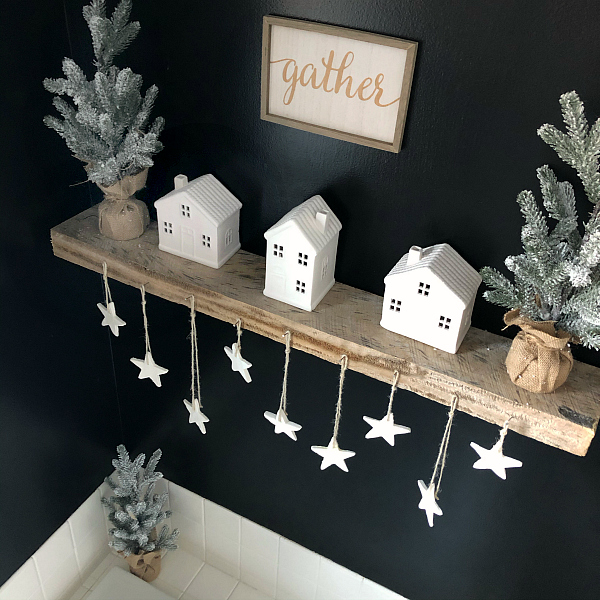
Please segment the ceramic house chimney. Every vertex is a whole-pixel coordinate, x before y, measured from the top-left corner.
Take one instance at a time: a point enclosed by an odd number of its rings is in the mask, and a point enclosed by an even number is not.
[[[412,246],[409,250],[408,254],[407,265],[412,265],[417,263],[421,260],[423,253],[422,247],[416,246]]]
[[[180,174],[174,178],[174,189],[176,190],[181,188],[187,185],[188,183],[188,179],[186,175]]]
[[[317,228],[323,233],[325,233],[329,218],[329,212],[319,211],[316,213],[316,217]]]

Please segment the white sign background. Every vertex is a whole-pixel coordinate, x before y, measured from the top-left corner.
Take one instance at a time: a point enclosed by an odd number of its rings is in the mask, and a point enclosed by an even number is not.
[[[310,63],[316,67],[316,81],[318,85],[326,71],[322,61],[327,62],[331,51],[334,51],[333,67],[337,69],[348,51],[354,54],[353,62],[344,70],[343,78],[352,76],[352,94],[365,78],[370,78],[374,81],[379,73],[383,73],[381,104],[387,104],[400,97],[408,50],[399,48],[288,27],[273,25],[271,29],[270,71],[268,100],[270,114],[275,115],[377,140],[392,143],[394,138],[399,107],[398,101],[384,108],[374,103],[375,94],[371,99],[363,101],[357,95],[351,99],[346,96],[346,82],[337,93],[324,91],[322,87],[314,89],[310,83],[306,86],[297,83],[292,101],[286,105],[283,98],[291,83],[283,80],[283,73],[286,62],[273,62],[283,59],[295,59],[299,74],[304,66]],[[337,71],[332,71],[329,80],[329,88],[335,87]],[[363,97],[367,97],[375,90],[374,83],[364,89]],[[289,65],[287,73],[289,77],[293,71],[293,65]],[[310,67],[306,73],[307,79],[311,73]]]

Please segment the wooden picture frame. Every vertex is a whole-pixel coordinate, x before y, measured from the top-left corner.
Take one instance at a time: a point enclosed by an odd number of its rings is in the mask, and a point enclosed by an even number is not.
[[[392,152],[399,152],[403,135],[418,42],[306,21],[265,15],[263,19],[263,36],[261,82],[261,119],[326,136]]]

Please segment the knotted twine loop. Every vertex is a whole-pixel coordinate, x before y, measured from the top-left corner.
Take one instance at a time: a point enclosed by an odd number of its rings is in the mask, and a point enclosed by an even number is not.
[[[506,437],[508,430],[508,425],[509,421],[514,417],[509,417],[504,423],[503,427],[502,427],[498,441],[500,450],[502,450],[505,437]]]
[[[505,314],[504,319],[507,326],[516,325],[522,329],[514,339],[506,359],[507,372],[513,383],[530,391],[545,393],[552,392],[565,382],[573,365],[573,357],[568,343],[574,340],[570,334],[561,330],[555,330],[555,321],[534,321],[521,315],[520,311],[516,309]]]
[[[200,381],[198,359],[197,334],[196,323],[195,298],[192,294],[190,303],[191,311],[190,317],[191,329],[190,335],[191,343],[191,386],[192,406],[196,401],[198,404],[198,409],[202,408],[200,393]]]
[[[334,445],[337,445],[337,441],[339,426],[341,418],[342,398],[342,393],[345,376],[346,371],[348,366],[348,355],[342,355],[340,362],[341,366],[339,383],[338,398],[336,408],[336,413],[335,418],[333,435]]]
[[[107,309],[109,304],[110,303],[112,302],[112,297],[108,282],[107,271],[107,263],[103,261],[103,279],[105,296],[106,304]]]
[[[291,348],[291,333],[288,329],[282,337],[285,337],[285,353],[284,374],[283,379],[282,390],[279,409],[283,411],[287,417],[287,384],[288,372],[289,360]]]
[[[390,394],[388,409],[386,417],[389,419],[392,412],[392,408],[394,397],[396,391],[399,378],[399,370],[394,370],[394,376]]]
[[[142,300],[142,306],[143,318],[145,334],[145,349],[147,354],[149,353],[151,354],[150,342],[148,328],[148,323],[146,311],[145,285],[143,283],[140,287]]]
[[[435,484],[435,498],[438,499],[438,493],[440,488],[443,472],[445,465],[449,440],[450,436],[450,431],[458,402],[458,397],[455,393],[454,395],[448,415],[448,419],[441,443],[437,459],[435,464],[433,473],[429,485]]]

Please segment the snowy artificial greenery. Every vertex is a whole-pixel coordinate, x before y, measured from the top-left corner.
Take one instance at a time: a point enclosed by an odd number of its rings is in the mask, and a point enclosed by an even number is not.
[[[574,340],[596,350],[600,349],[600,181],[598,158],[600,154],[600,118],[590,127],[584,114],[583,103],[574,91],[561,95],[560,100],[566,133],[547,123],[538,129],[538,135],[555,150],[561,159],[576,170],[588,199],[594,205],[590,217],[580,233],[573,186],[568,182],[559,182],[550,167],[544,166],[537,170],[544,206],[548,216],[556,222],[552,229],[531,191],[523,191],[518,195],[517,200],[525,220],[521,235],[524,253],[506,258],[505,265],[514,275],[514,284],[493,268],[485,267],[481,272],[484,281],[492,290],[484,292],[484,297],[491,302],[509,309],[519,309],[524,316],[536,321],[556,321],[555,327],[572,335]]]
[[[158,139],[165,122],[160,116],[148,127],[151,111],[159,89],[154,85],[149,88],[143,98],[140,93],[143,78],[127,68],[121,70],[113,65],[113,61],[132,41],[138,34],[140,27],[139,22],[128,22],[132,6],[131,0],[121,0],[110,18],[106,17],[105,0],[93,0],[83,8],[83,15],[91,32],[96,72],[93,79],[89,81],[81,68],[70,58],[63,59],[63,71],[66,78],[44,79],[44,88],[57,95],[52,102],[63,119],[46,115],[44,123],[59,133],[75,156],[85,162],[89,181],[106,186],[111,185],[129,175],[134,175],[153,165],[152,156],[163,148]],[[60,96],[69,96],[72,100],[71,104]]]
[[[118,484],[109,477],[105,480],[115,495],[108,498],[102,498],[102,503],[110,510],[108,518],[115,527],[108,532],[115,538],[108,543],[126,556],[161,550],[177,550],[175,542],[179,534],[177,529],[170,533],[168,526],[164,525],[157,536],[155,530],[160,523],[171,516],[171,511],[163,511],[163,507],[168,497],[168,493],[154,494],[155,482],[162,478],[162,473],[154,471],[162,454],[160,449],[154,452],[144,470],[143,464],[146,457],[143,453],[132,462],[124,445],[117,446],[118,458],[112,461],[118,477]]]

